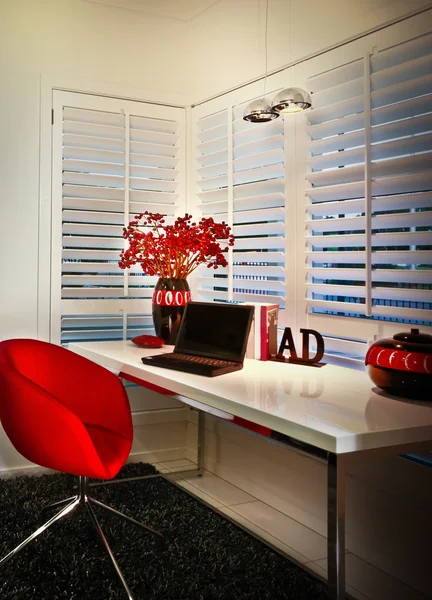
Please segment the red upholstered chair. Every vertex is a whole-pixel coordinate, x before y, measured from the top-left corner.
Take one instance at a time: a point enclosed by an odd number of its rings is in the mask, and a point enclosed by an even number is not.
[[[0,342],[0,419],[5,431],[15,448],[27,459],[41,466],[78,476],[78,493],[74,496],[55,503],[49,507],[65,505],[61,510],[1,560],[0,567],[40,534],[57,521],[74,510],[80,504],[84,504],[109,554],[118,575],[130,600],[133,598],[92,508],[92,503],[162,538],[161,534],[95,499],[90,496],[88,478],[111,479],[118,473],[129,455],[133,438],[133,430],[129,402],[121,381],[112,373],[100,366],[64,348],[44,342],[30,339],[12,339]]]

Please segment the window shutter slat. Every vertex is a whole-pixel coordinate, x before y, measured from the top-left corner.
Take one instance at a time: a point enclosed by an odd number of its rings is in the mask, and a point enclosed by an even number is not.
[[[129,155],[129,162],[131,169],[136,168],[138,169],[144,167],[155,167],[159,169],[174,169],[178,162],[178,158],[173,158],[170,156],[155,155],[142,153],[132,153],[132,151]],[[175,171],[176,176],[178,171]]]
[[[199,154],[198,159],[199,163],[204,167],[226,163],[228,159],[228,153],[226,149],[224,149],[219,151],[211,153],[205,154]]]
[[[157,189],[153,190],[145,190],[130,188],[129,192],[129,196],[131,203],[140,203],[144,206],[154,203],[155,204],[176,204],[178,197],[178,195],[174,193],[157,191]],[[164,210],[160,212],[165,212],[165,208]]]
[[[123,167],[124,161],[124,153],[119,151],[108,150],[89,148],[84,148],[72,146],[65,146],[63,150],[63,159],[70,159],[71,165],[73,160],[77,161],[77,165],[82,165],[81,161],[91,161],[97,166],[101,163],[109,163]]]
[[[223,124],[227,124],[227,111],[221,111],[216,113],[209,115],[200,119],[200,129],[203,130],[211,129]]]
[[[259,145],[254,141],[244,144],[239,144],[233,148],[233,153],[234,159],[240,159],[249,156],[259,154],[273,150],[279,151],[283,146],[283,133],[270,136],[259,141]]]
[[[227,162],[220,162],[222,163],[217,163],[210,165],[205,166],[198,170],[199,176],[200,174],[201,179],[207,179],[227,174],[228,166]]]
[[[119,253],[118,250],[107,250],[103,248],[100,248],[96,250],[92,248],[81,248],[78,244],[76,248],[63,245],[62,257],[65,262],[70,260],[75,261],[97,261],[95,260],[114,262],[118,262],[118,257]]]
[[[264,128],[255,126],[241,118],[238,122],[234,121],[233,124],[234,131],[233,138],[233,149],[234,157],[237,157],[237,152],[242,152],[245,147],[247,146],[251,147],[251,145],[257,142],[261,143],[261,141],[274,136],[283,135],[283,121],[279,120],[275,120],[262,124]]]
[[[221,124],[209,129],[202,130],[198,133],[198,137],[201,143],[204,143],[213,140],[223,138],[226,134],[226,123]]]
[[[67,172],[86,173],[90,173],[94,174],[101,173],[111,175],[124,176],[124,165],[120,163],[112,163],[96,161],[75,160],[63,158],[63,167]]]
[[[108,262],[104,263],[96,262],[92,263],[87,260],[85,264],[85,269],[87,274],[94,273],[98,273],[102,274],[109,273],[124,273],[119,267],[117,262]],[[83,269],[83,265],[78,262],[65,262],[62,267],[62,271],[64,274],[77,273],[81,273]],[[139,265],[135,265],[130,268],[129,272],[142,273],[141,267]]]
[[[124,191],[121,189],[92,186],[68,184],[64,181],[63,190],[63,197],[72,197],[107,200],[123,200],[124,195]]]
[[[65,234],[85,236],[98,236],[96,237],[104,236],[117,237],[123,242],[122,234],[123,226],[112,225],[97,223],[87,223],[81,222],[73,223],[63,222],[63,233]]]
[[[111,151],[124,152],[124,138],[120,137],[116,139],[104,138],[87,135],[70,134],[64,132],[63,137],[64,147],[63,152],[66,157],[69,151],[68,148],[77,148],[87,150],[94,150]]]
[[[91,136],[97,138],[100,145],[102,145],[104,137],[114,140],[124,140],[124,129],[123,125],[119,126],[112,126],[95,123],[72,121],[63,120],[63,128],[64,134],[71,134],[83,136]]]
[[[63,111],[64,129],[68,128],[68,122],[77,122],[82,124],[87,123],[91,125],[105,125],[123,128],[124,126],[124,118],[122,114],[120,114],[104,111],[92,110],[88,110],[81,108],[76,108],[64,106]]]
[[[130,165],[130,176],[133,178],[138,178],[153,179],[157,181],[163,180],[165,181],[174,182],[179,172],[172,169],[168,169],[160,167],[156,167],[145,165]]]
[[[374,280],[378,283],[389,282],[413,284],[432,284],[432,271],[411,270],[406,268],[398,269],[378,269],[374,275]],[[321,268],[315,267],[309,269],[310,275],[315,279],[349,280],[358,281],[365,281],[365,270],[361,268],[339,268],[323,267]]]
[[[198,149],[199,153],[204,155],[218,153],[225,150],[227,145],[228,140],[227,136],[224,136],[198,145],[197,149]]]
[[[154,144],[166,146],[174,147],[178,138],[175,134],[170,134],[157,131],[151,131],[142,129],[134,128],[131,123],[130,134],[130,140],[133,142],[137,142],[149,144]]]
[[[175,121],[154,118],[150,118],[139,116],[135,116],[131,115],[129,121],[130,126],[131,130],[141,130],[145,131],[162,133],[171,134],[176,134],[178,127],[178,123]],[[166,139],[172,139],[171,137]]]
[[[247,156],[234,160],[233,167],[235,173],[236,171],[236,177],[239,177],[239,172],[251,169],[256,169],[261,168],[261,169],[275,165],[274,169],[267,168],[267,171],[271,173],[270,177],[284,176],[284,171],[283,167],[284,157],[283,147]],[[275,167],[280,164],[279,168]]]
[[[133,160],[133,164],[140,164],[148,158],[141,158],[142,156],[146,157],[147,155],[151,156],[168,158],[172,158],[176,157],[179,148],[171,144],[167,144],[130,140],[130,155]]]
[[[102,188],[124,188],[124,177],[115,175],[108,174],[104,175],[100,174],[88,173],[64,172],[63,177],[63,183],[67,184],[87,186]]]

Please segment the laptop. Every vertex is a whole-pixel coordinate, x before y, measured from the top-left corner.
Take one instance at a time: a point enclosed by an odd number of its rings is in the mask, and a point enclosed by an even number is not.
[[[234,304],[197,302],[189,301],[186,306],[179,329],[177,341],[173,352],[144,357],[141,359],[144,364],[182,371],[212,377],[242,369],[250,329],[253,316],[253,306],[238,305]]]

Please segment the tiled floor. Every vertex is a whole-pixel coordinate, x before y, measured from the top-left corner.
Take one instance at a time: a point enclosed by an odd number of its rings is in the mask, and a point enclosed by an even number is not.
[[[200,477],[196,475],[194,463],[185,459],[154,464],[160,471],[175,478],[176,483],[232,519],[250,530],[298,562],[326,579],[327,573],[326,539],[322,536],[228,482],[207,471]],[[347,554],[347,592],[356,600],[423,600],[424,596],[415,591],[366,562],[351,554]]]

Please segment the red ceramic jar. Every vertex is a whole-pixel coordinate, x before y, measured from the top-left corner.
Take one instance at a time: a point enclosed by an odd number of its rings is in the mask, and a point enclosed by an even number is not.
[[[374,343],[367,352],[365,362],[369,376],[377,386],[389,393],[410,398],[426,400],[432,400],[432,335],[422,333],[417,329],[411,329],[411,332],[398,333],[391,338],[381,340]]]

